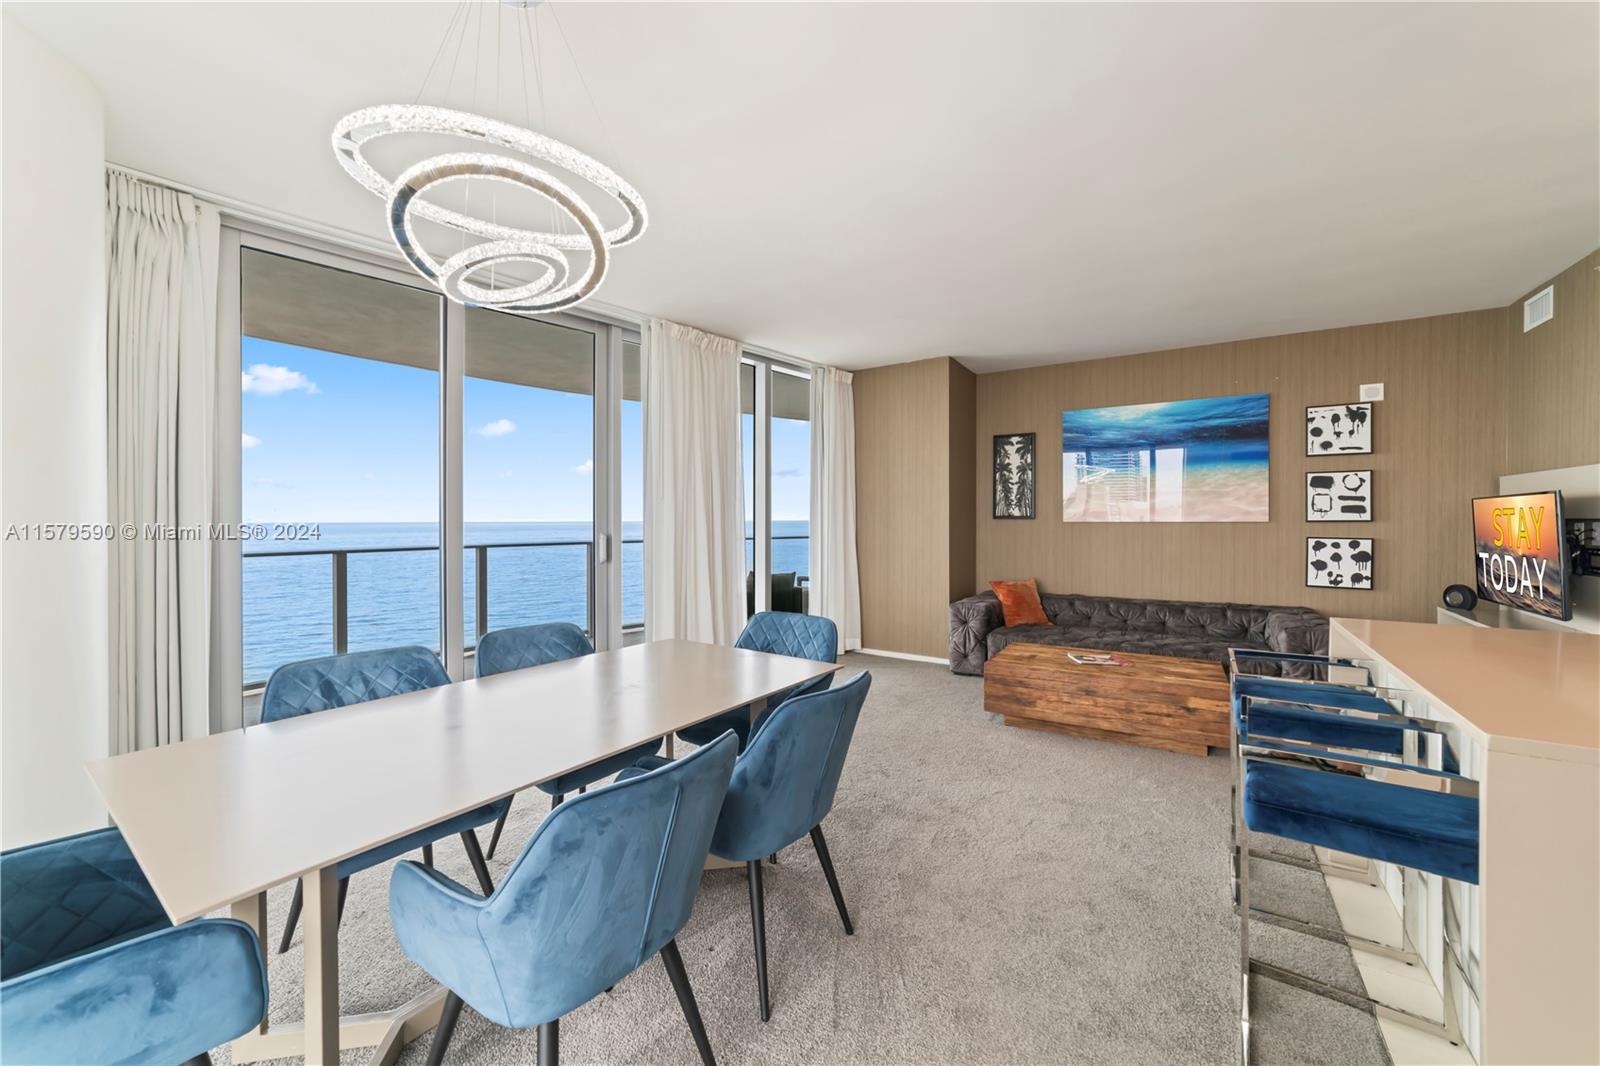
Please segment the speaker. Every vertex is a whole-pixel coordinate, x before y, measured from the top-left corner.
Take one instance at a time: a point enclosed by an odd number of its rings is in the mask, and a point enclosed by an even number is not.
[[[1469,611],[1475,607],[1478,598],[1474,590],[1464,585],[1452,584],[1445,589],[1442,597],[1444,605],[1448,608],[1456,610]]]

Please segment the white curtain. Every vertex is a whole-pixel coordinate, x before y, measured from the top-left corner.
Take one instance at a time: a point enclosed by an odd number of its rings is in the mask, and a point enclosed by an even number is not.
[[[113,543],[110,581],[112,750],[120,754],[207,733],[212,621],[210,524],[215,520],[216,315],[220,219],[216,210],[188,195],[113,173],[108,176],[108,435],[111,520],[120,531]]]
[[[852,374],[823,366],[813,370],[811,382],[811,479],[809,563],[810,575],[809,612],[833,619],[839,631],[840,653],[861,648],[861,618],[858,565],[856,545],[855,444]]]
[[[732,644],[744,622],[744,551],[740,462],[739,347],[735,341],[653,318],[649,323],[643,363],[643,422],[645,469],[644,558],[645,629],[648,640],[675,638]]]

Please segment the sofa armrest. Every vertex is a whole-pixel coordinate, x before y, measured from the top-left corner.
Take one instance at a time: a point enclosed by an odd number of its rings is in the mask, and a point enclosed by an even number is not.
[[[1329,648],[1329,622],[1315,611],[1305,608],[1277,608],[1268,611],[1266,633],[1269,648],[1274,651],[1327,657]],[[1311,670],[1298,671],[1292,667],[1284,671],[1289,676],[1296,676],[1299,672],[1311,677]]]
[[[949,662],[952,673],[979,676],[983,675],[987,652],[987,638],[990,632],[1003,626],[1004,618],[998,598],[991,590],[956,601],[949,607]]]

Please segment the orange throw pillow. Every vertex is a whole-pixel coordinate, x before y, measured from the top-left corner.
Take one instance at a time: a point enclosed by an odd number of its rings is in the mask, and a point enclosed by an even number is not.
[[[1009,627],[1025,625],[1051,625],[1043,609],[1035,578],[1022,581],[991,581],[989,585],[1001,602],[1005,625]]]

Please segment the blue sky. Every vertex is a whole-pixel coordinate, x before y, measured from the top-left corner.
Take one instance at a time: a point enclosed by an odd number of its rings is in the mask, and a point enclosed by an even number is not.
[[[437,520],[438,373],[247,337],[242,342],[243,517],[248,521],[359,522],[433,522]],[[592,516],[592,398],[469,377],[464,385],[464,519],[477,522],[588,521]],[[809,423],[773,420],[773,517],[778,520],[805,519],[809,509]],[[641,405],[623,402],[623,521],[642,521]]]

